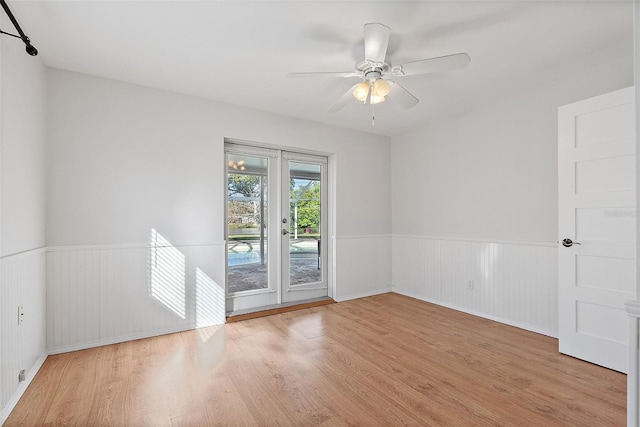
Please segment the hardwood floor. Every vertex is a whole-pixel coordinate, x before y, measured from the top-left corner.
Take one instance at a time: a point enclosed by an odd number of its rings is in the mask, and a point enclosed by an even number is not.
[[[453,425],[624,426],[626,421],[626,376],[558,353],[554,339],[395,294],[388,294],[186,332],[91,349],[49,357],[7,421],[6,426],[60,424],[91,426],[96,425],[168,426],[173,425],[262,425],[321,426]]]

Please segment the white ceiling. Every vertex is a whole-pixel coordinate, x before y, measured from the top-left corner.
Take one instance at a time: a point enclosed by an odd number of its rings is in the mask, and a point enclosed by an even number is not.
[[[183,1],[14,1],[9,4],[46,64],[50,66],[216,100],[224,102],[384,135],[393,135],[488,103],[494,100],[626,54],[632,67],[633,32],[632,1],[573,1],[551,2],[533,1],[363,2]],[[363,25],[369,22],[382,22],[392,29],[388,59],[396,64],[414,60],[462,52],[471,55],[471,64],[467,69],[441,74],[405,77],[396,79],[422,101],[414,108],[406,111],[388,101],[376,106],[376,125],[371,127],[371,107],[353,102],[337,113],[327,113],[326,109],[357,80],[349,79],[292,79],[285,76],[290,72],[313,71],[350,71],[362,58]]]

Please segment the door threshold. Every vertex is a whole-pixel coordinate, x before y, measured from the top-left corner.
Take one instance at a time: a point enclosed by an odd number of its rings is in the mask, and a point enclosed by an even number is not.
[[[227,313],[226,322],[229,323],[272,315],[320,306],[336,303],[336,301],[329,297],[322,297],[313,299],[286,303],[266,306],[252,309],[240,310]]]

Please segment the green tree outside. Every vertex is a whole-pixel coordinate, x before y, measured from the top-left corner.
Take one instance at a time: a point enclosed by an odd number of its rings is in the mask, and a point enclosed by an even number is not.
[[[321,200],[321,191],[320,182],[316,181],[312,181],[309,185],[304,185],[297,188],[292,186],[290,198],[291,198],[291,204],[292,228],[294,225],[293,217],[295,212],[295,201],[297,200],[298,209],[297,214],[297,226],[299,231],[308,228],[314,233],[318,233],[320,224]]]

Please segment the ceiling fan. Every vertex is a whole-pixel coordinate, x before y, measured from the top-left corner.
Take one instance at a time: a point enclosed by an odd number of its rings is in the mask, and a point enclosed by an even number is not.
[[[466,67],[470,61],[469,54],[461,53],[413,61],[398,65],[392,65],[386,57],[391,28],[379,23],[366,23],[364,27],[364,43],[365,57],[364,61],[358,64],[353,71],[343,72],[308,72],[290,73],[288,77],[342,77],[346,78],[355,77],[362,79],[360,83],[354,85],[331,106],[326,111],[336,112],[343,108],[350,100],[352,96],[362,103],[374,105],[383,102],[388,98],[399,104],[402,108],[407,109],[414,107],[420,100],[396,82],[387,78],[387,75],[399,77],[448,71]]]

